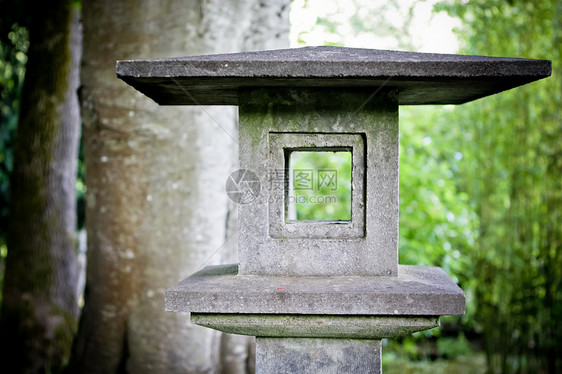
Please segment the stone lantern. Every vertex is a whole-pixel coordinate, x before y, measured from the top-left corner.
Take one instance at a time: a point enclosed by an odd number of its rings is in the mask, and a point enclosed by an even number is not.
[[[438,267],[398,265],[399,180],[398,105],[459,104],[519,86],[549,76],[551,71],[550,62],[542,60],[435,54],[329,47],[306,48],[151,60],[117,61],[117,76],[161,105],[238,105],[239,111],[240,180],[253,194],[239,206],[239,264],[206,267],[168,290],[165,299],[165,310],[191,313],[191,321],[195,324],[230,333],[256,336],[256,372],[261,373],[381,373],[381,340],[439,326],[439,316],[464,314],[465,293]],[[324,220],[300,219],[289,212],[295,207],[289,200],[296,187],[290,158],[301,152],[346,152],[350,165],[350,200],[348,217]],[[282,171],[279,188],[270,188],[272,172]]]

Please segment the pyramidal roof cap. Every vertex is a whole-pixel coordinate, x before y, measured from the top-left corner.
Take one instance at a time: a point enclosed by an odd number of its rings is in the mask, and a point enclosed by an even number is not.
[[[399,90],[399,104],[459,104],[519,86],[551,75],[551,61],[543,60],[464,55],[423,53],[324,46],[289,49],[144,60],[129,60],[117,61],[116,71],[118,77],[162,105],[238,105],[238,91],[246,87],[280,87],[377,88],[382,86]]]

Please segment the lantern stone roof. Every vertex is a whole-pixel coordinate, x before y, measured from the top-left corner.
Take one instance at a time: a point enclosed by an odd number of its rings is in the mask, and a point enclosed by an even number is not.
[[[161,105],[238,105],[238,91],[247,87],[323,88],[338,88],[347,89],[360,88],[376,90],[380,88],[397,89],[399,93],[399,104],[406,105],[439,104],[459,104],[510,89],[551,75],[551,62],[546,60],[447,54],[424,53],[325,46],[237,53],[172,58],[117,61],[117,76]]]

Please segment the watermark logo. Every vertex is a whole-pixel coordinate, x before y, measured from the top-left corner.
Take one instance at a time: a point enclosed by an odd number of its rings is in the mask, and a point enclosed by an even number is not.
[[[269,203],[280,202],[286,201],[289,205],[300,204],[334,204],[338,203],[338,197],[334,195],[328,195],[327,192],[335,192],[338,187],[337,169],[322,169],[318,170],[308,169],[296,169],[292,170],[284,169],[273,169],[268,171],[267,176],[267,183],[265,187],[269,192]],[[227,178],[225,187],[228,197],[237,204],[245,204],[252,203],[259,195],[261,191],[261,185],[259,177],[253,172],[247,169],[237,169]]]
[[[239,169],[230,174],[230,175],[227,179],[225,187],[228,197],[237,204],[247,204],[253,202],[259,195],[261,188],[261,184],[259,179],[256,174],[249,170],[245,169]]]

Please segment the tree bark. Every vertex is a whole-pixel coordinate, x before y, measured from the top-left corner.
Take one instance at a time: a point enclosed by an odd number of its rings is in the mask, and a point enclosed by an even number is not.
[[[79,64],[81,45],[78,15],[73,13],[70,1],[59,0],[54,2],[28,1],[26,5],[33,12],[29,29],[30,39],[27,68],[22,94],[22,105],[14,152],[14,168],[10,179],[11,193],[9,209],[8,250],[4,283],[0,340],[0,351],[2,366],[18,373],[57,372],[68,359],[79,312],[76,295],[76,282],[77,276],[75,244],[75,181],[80,122],[78,102],[76,93],[79,83]]]
[[[82,72],[83,88],[81,93],[87,180],[86,226],[88,231],[88,255],[86,300],[71,366],[72,372],[89,373],[133,372],[138,373],[205,373],[218,371],[220,336],[217,332],[188,324],[188,315],[163,312],[164,291],[203,266],[220,262],[227,230],[228,209],[224,183],[232,168],[232,155],[237,143],[235,108],[161,107],[115,78],[115,60],[164,57],[238,51],[253,44],[257,11],[267,9],[270,29],[261,28],[263,41],[255,44],[285,46],[288,42],[288,0],[264,4],[249,0],[227,1],[203,1],[99,0],[83,2],[85,46]]]

